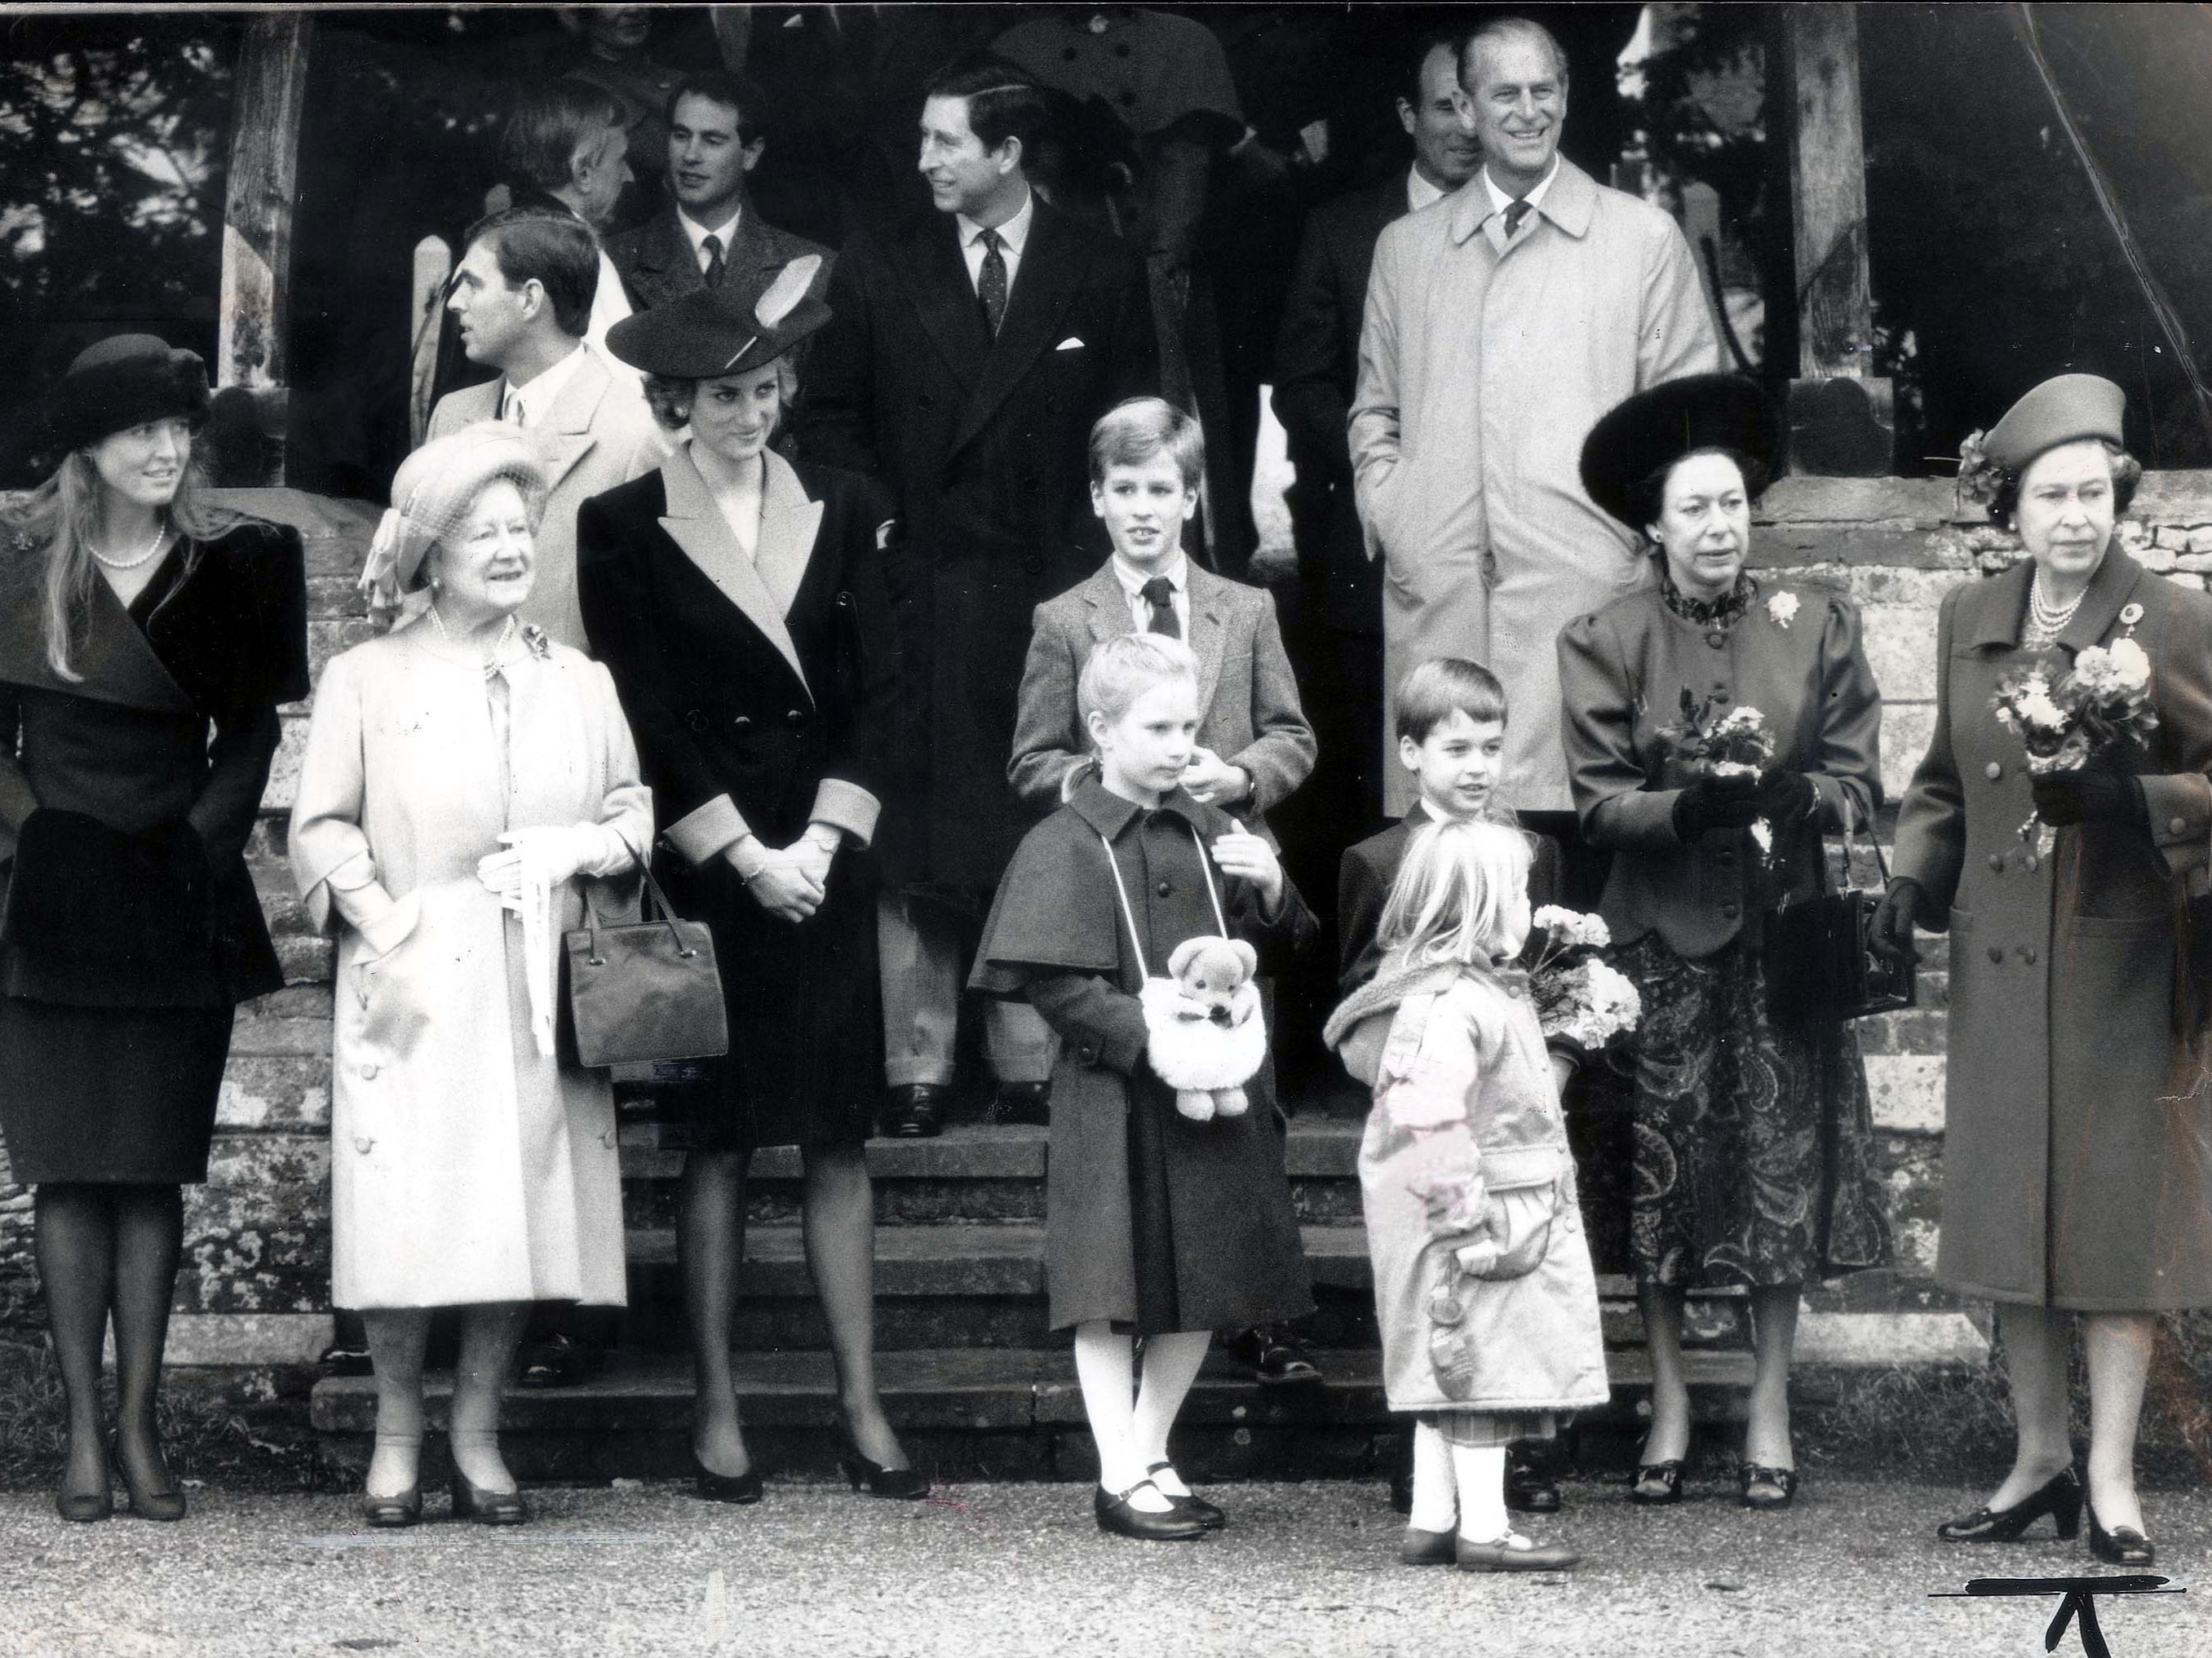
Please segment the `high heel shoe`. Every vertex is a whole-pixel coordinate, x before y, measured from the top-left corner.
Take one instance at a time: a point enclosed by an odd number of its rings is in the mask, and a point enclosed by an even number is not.
[[[1153,1483],[1174,1509],[1190,1515],[1208,1530],[1221,1529],[1225,1523],[1225,1515],[1218,1507],[1188,1491],[1181,1496],[1168,1491]],[[1147,1466],[1147,1474],[1156,1475],[1164,1471],[1174,1473],[1171,1463],[1161,1462]]]
[[[855,1493],[865,1489],[877,1497],[915,1501],[927,1497],[931,1490],[929,1478],[915,1468],[891,1468],[873,1461],[862,1454],[849,1420],[841,1410],[836,1421],[843,1442],[839,1453],[840,1465]]]
[[[2148,1568],[2155,1564],[2155,1548],[2152,1541],[2141,1532],[2130,1527],[2121,1527],[2107,1532],[2100,1521],[2092,1503],[2087,1508],[2089,1530],[2088,1548],[2094,1558],[2118,1566]],[[2061,1533],[2062,1536],[2071,1536],[2069,1531]]]
[[[1778,1509],[1790,1505],[1798,1485],[1797,1470],[1763,1465],[1745,1461],[1740,1466],[1740,1503],[1742,1507],[1757,1509]],[[1754,1487],[1767,1487],[1779,1495],[1754,1495]]]
[[[447,1448],[453,1518],[494,1527],[520,1526],[531,1518],[528,1503],[520,1490],[501,1492],[479,1486],[464,1472],[453,1455],[450,1442]]]
[[[114,1511],[109,1466],[103,1461],[100,1485],[95,1491],[70,1491],[66,1482],[67,1457],[65,1454],[64,1482],[56,1491],[53,1503],[59,1519],[70,1523],[89,1523],[108,1520]]]
[[[2046,1514],[2052,1516],[2059,1540],[2070,1540],[2077,1534],[2084,1497],[2081,1483],[2070,1464],[2027,1496],[2002,1511],[1984,1505],[1968,1515],[1942,1523],[1936,1533],[1940,1540],[1954,1542],[2008,1542],[2018,1540],[2030,1525]]]
[[[360,1502],[360,1514],[364,1524],[372,1528],[399,1529],[414,1526],[421,1521],[424,1502],[419,1479],[401,1493],[386,1497],[364,1493]],[[457,1499],[456,1515],[460,1512]]]
[[[749,1467],[744,1473],[733,1476],[717,1473],[708,1468],[693,1448],[695,1494],[703,1499],[738,1505],[759,1503],[765,1492],[757,1467]]]
[[[1139,1540],[1176,1541],[1198,1540],[1206,1534],[1206,1529],[1192,1514],[1172,1509],[1164,1513],[1137,1509],[1128,1500],[1138,1490],[1157,1489],[1149,1479],[1142,1480],[1119,1493],[1109,1493],[1102,1486],[1094,1489],[1094,1515],[1100,1531]]]
[[[1638,1465],[1627,1497],[1632,1503],[1642,1506],[1661,1506],[1676,1504],[1682,1501],[1682,1483],[1687,1458],[1674,1458],[1655,1463],[1643,1461],[1643,1454],[1649,1445],[1648,1436],[1638,1454]]]
[[[127,1511],[138,1517],[155,1521],[171,1522],[182,1520],[187,1512],[187,1501],[181,1488],[173,1485],[167,1491],[142,1487],[132,1479],[128,1464],[120,1457],[117,1442],[111,1440],[110,1452],[114,1471],[125,1488]]]

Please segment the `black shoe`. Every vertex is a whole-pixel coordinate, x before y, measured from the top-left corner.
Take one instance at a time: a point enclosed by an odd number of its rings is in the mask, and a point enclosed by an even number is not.
[[[944,1114],[950,1090],[945,1085],[934,1084],[909,1084],[890,1088],[877,1132],[883,1137],[915,1139],[937,1137],[942,1132]]]
[[[421,1521],[423,1504],[420,1480],[396,1496],[378,1497],[364,1493],[361,1502],[361,1513],[364,1524],[372,1528],[405,1528],[417,1524]]]
[[[131,1478],[127,1465],[117,1453],[113,1456],[114,1472],[125,1488],[128,1512],[138,1517],[152,1521],[168,1522],[183,1520],[187,1511],[187,1502],[182,1489],[172,1481],[166,1491],[139,1486]],[[166,1477],[168,1472],[165,1466],[162,1472]]]
[[[2107,1533],[2097,1518],[2093,1505],[2087,1508],[2089,1527],[2088,1546],[2093,1556],[2102,1562],[2118,1566],[2148,1568],[2155,1564],[2155,1546],[2147,1536],[2132,1527],[2122,1527]],[[2069,1536],[2071,1532],[2062,1532],[2061,1536]]]
[[[928,1477],[914,1468],[893,1469],[877,1463],[861,1454],[851,1425],[840,1410],[837,1424],[843,1441],[839,1455],[840,1465],[855,1493],[865,1489],[877,1497],[912,1500],[926,1497],[931,1490]]]
[[[1237,1333],[1228,1344],[1231,1355],[1253,1370],[1255,1380],[1264,1385],[1312,1385],[1323,1380],[1316,1366],[1300,1351],[1287,1327],[1278,1325],[1246,1328]]]
[[[1941,1540],[1957,1542],[2007,1542],[2017,1540],[2033,1522],[2047,1514],[2052,1516],[2058,1539],[2069,1541],[2076,1535],[2085,1497],[2080,1479],[2070,1465],[2027,1497],[2004,1510],[1994,1510],[1984,1505],[1970,1514],[1942,1523],[1936,1533]]]
[[[1455,1564],[1457,1557],[1457,1539],[1455,1530],[1432,1532],[1408,1526],[1401,1542],[1400,1557],[1401,1563],[1410,1565]]]
[[[708,1500],[738,1505],[758,1503],[764,1495],[763,1481],[757,1467],[750,1467],[744,1474],[731,1476],[716,1473],[707,1468],[693,1449],[695,1494]]]
[[[1529,1458],[1510,1454],[1505,1479],[1505,1503],[1509,1511],[1529,1514],[1549,1514],[1558,1512],[1562,1503],[1558,1485]]]
[[[1643,1453],[1649,1446],[1648,1436],[1638,1454],[1638,1465],[1628,1496],[1630,1503],[1642,1506],[1663,1506],[1679,1503],[1682,1499],[1681,1485],[1687,1460],[1680,1458],[1653,1463],[1643,1461]]]
[[[1220,1529],[1225,1523],[1225,1515],[1218,1507],[1193,1494],[1176,1495],[1162,1491],[1162,1494],[1176,1511],[1186,1514],[1197,1520],[1201,1526],[1209,1530]],[[1173,1471],[1171,1463],[1163,1462],[1148,1466],[1147,1474],[1156,1474],[1163,1470]]]
[[[1528,1541],[1510,1530],[1504,1538],[1485,1544],[1474,1544],[1462,1537],[1455,1540],[1455,1563],[1460,1570],[1478,1572],[1553,1571],[1571,1569],[1579,1562],[1580,1553],[1563,1545],[1534,1545],[1522,1549],[1512,1546],[1516,1541]]]
[[[501,1492],[477,1486],[455,1464],[451,1474],[452,1517],[493,1527],[520,1526],[530,1519],[528,1504],[520,1491]]]
[[[1790,1505],[1797,1487],[1798,1477],[1796,1469],[1763,1466],[1746,1461],[1739,1468],[1741,1506],[1759,1509],[1777,1509]]]
[[[371,1357],[366,1347],[335,1341],[319,1356],[318,1366],[322,1375],[332,1377],[368,1376],[374,1373]]]
[[[1024,1125],[1045,1127],[1049,1125],[1051,1085],[1049,1081],[1000,1082],[990,1112],[990,1121],[996,1125]]]
[[[533,1389],[553,1388],[576,1385],[598,1375],[605,1364],[604,1349],[565,1333],[557,1333],[524,1346],[517,1381],[520,1387]]]
[[[1098,1487],[1094,1489],[1094,1515],[1100,1531],[1139,1540],[1176,1541],[1196,1540],[1204,1536],[1207,1528],[1194,1516],[1177,1509],[1161,1514],[1132,1508],[1127,1499],[1138,1490],[1152,1487],[1151,1480],[1144,1480],[1115,1495]]]
[[[105,1521],[112,1516],[113,1509],[111,1470],[104,1463],[98,1489],[87,1491],[71,1491],[65,1482],[56,1491],[54,1500],[57,1513],[63,1521],[74,1523],[87,1523]]]

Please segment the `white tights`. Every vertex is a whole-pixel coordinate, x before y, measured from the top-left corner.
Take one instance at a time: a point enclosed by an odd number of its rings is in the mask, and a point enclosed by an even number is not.
[[[1094,1321],[1077,1326],[1074,1345],[1077,1372],[1100,1465],[1100,1485],[1116,1495],[1150,1479],[1157,1489],[1138,1491],[1129,1500],[1133,1507],[1146,1512],[1167,1512],[1166,1496],[1188,1495],[1188,1489],[1170,1467],[1148,1474],[1151,1466],[1167,1462],[1169,1433],[1201,1364],[1212,1338],[1209,1331],[1177,1333],[1146,1338],[1139,1383],[1136,1379],[1133,1336],[1115,1331],[1107,1321]]]
[[[1415,1528],[1437,1533],[1458,1529],[1459,1534],[1472,1543],[1495,1543],[1510,1529],[1504,1503],[1505,1448],[1467,1448],[1450,1444],[1435,1426],[1422,1421],[1414,1426],[1413,1506],[1408,1523]]]

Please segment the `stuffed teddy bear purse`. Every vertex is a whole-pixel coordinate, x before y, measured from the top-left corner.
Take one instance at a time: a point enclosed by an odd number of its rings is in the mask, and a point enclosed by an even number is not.
[[[1200,867],[1221,933],[1186,938],[1170,955],[1166,978],[1147,974],[1139,993],[1148,1030],[1146,1057],[1155,1073],[1176,1090],[1176,1111],[1194,1122],[1241,1116],[1249,1108],[1244,1084],[1258,1073],[1267,1055],[1267,1036],[1256,981],[1257,952],[1250,944],[1231,938],[1203,843],[1199,843]],[[1139,962],[1145,962],[1143,942],[1110,842],[1105,842],[1108,861]]]

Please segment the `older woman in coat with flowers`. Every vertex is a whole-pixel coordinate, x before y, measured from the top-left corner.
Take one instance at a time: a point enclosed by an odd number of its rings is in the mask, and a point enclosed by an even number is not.
[[[2069,1358],[2075,1315],[2082,1317],[2092,1402],[2087,1484],[2093,1552],[2109,1563],[2142,1567],[2154,1559],[2134,1488],[2134,1444],[2158,1312],[2212,1305],[2212,1078],[2206,1074],[2200,984],[2177,977],[2177,918],[2203,884],[2212,809],[2212,600],[2150,573],[2112,542],[2141,472],[2121,446],[2124,394],[2110,380],[2072,374],[2040,384],[1966,450],[1961,486],[2019,534],[2028,555],[2000,575],[1953,590],[1940,611],[1937,724],[1901,809],[1894,878],[1876,925],[1891,950],[1910,953],[1914,924],[1949,934],[1950,1013],[1939,1281],[1955,1293],[1994,1300],[2019,1425],[2014,1466],[1984,1507],[1940,1528],[1948,1540],[2012,1540],[2045,1513],[2070,1538],[2083,1500],[2069,1436]],[[2125,640],[2142,650],[2152,729],[2098,745],[2082,764],[2033,774],[2021,736],[2001,723],[1994,700],[2036,670],[2055,690],[2089,650]]]
[[[556,954],[562,931],[582,925],[585,881],[602,915],[634,905],[637,868],[652,840],[651,802],[612,682],[604,668],[515,619],[535,578],[532,536],[546,489],[541,465],[515,428],[487,422],[427,444],[402,464],[368,579],[380,608],[426,585],[429,601],[394,630],[335,658],[320,680],[294,808],[289,847],[296,878],[315,924],[338,935],[332,1113],[334,1301],[362,1310],[378,1384],[378,1421],[363,1515],[371,1526],[411,1525],[421,1515],[422,1366],[431,1308],[464,1309],[450,1426],[454,1514],[494,1524],[519,1524],[527,1514],[495,1444],[500,1399],[530,1302],[622,1305],[626,1282],[615,1118],[608,1077],[563,1060],[556,1048]]]
[[[1750,506],[1769,474],[1777,433],[1758,386],[1741,376],[1703,375],[1670,382],[1620,404],[1593,428],[1582,453],[1583,478],[1593,498],[1654,544],[1659,580],[1570,624],[1559,641],[1568,765],[1585,838],[1616,853],[1601,908],[1645,1013],[1634,1041],[1634,1184],[1629,1239],[1654,1369],[1653,1421],[1631,1498],[1644,1504],[1678,1502],[1691,1430],[1680,1345],[1682,1296],[1692,1284],[1742,1284],[1751,1291],[1757,1364],[1740,1475],[1742,1503],[1760,1509],[1787,1504],[1796,1485],[1787,1387],[1802,1283],[1887,1262],[1891,1244],[1875,1163],[1870,1106],[1856,1037],[1838,1018],[1772,1010],[1761,939],[1765,913],[1820,892],[1826,880],[1823,835],[1869,825],[1879,795],[1880,700],[1846,598],[1747,575]],[[1717,767],[1685,751],[1733,721],[1761,758]]]

